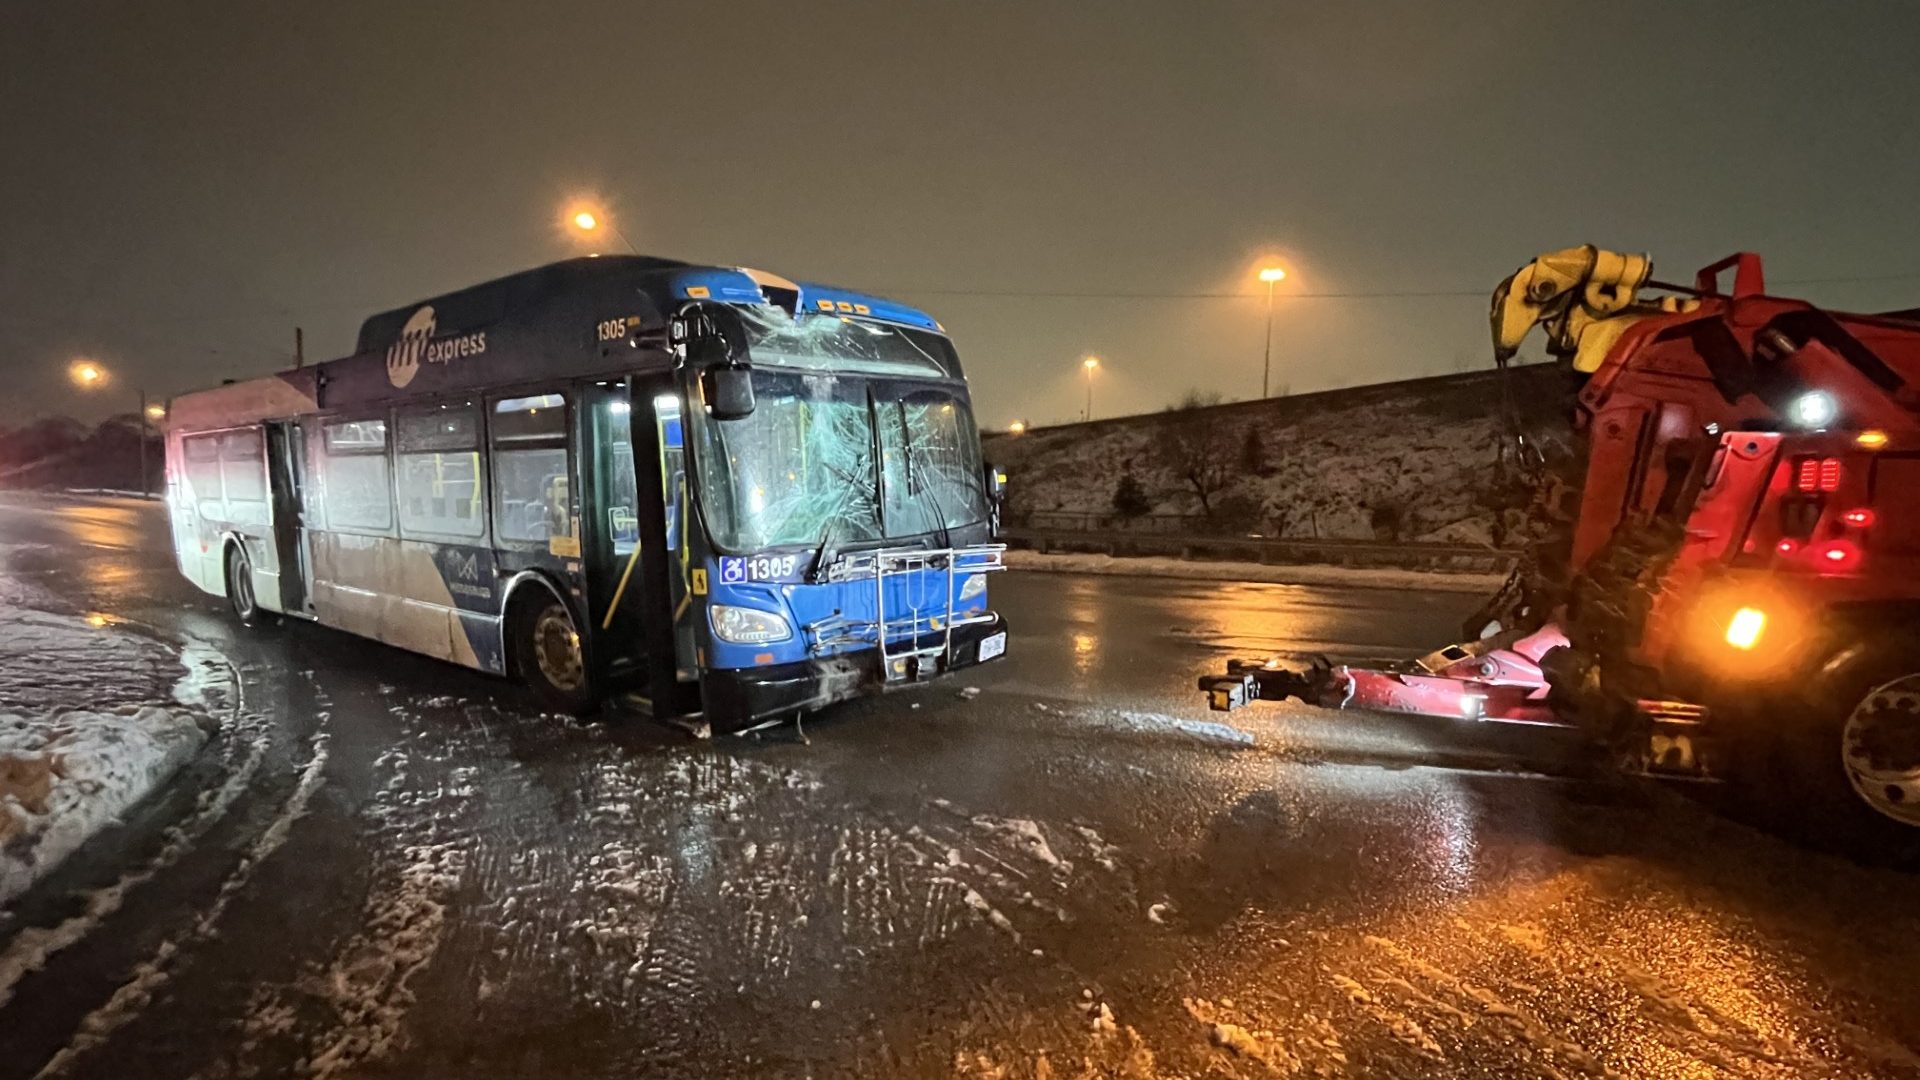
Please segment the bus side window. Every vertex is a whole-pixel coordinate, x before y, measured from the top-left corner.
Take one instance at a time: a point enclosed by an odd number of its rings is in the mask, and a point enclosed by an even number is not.
[[[478,412],[474,408],[444,406],[424,412],[396,416],[396,439],[400,497],[399,518],[404,534],[471,539],[484,536],[484,511],[481,480]]]
[[[393,511],[387,452],[387,424],[382,418],[327,424],[324,428],[324,496],[327,527],[387,533],[392,527]]]
[[[257,428],[227,432],[221,436],[221,470],[225,495],[226,520],[232,524],[249,525],[264,525],[269,521],[263,435]]]
[[[543,395],[499,400],[493,407],[491,466],[495,480],[495,534],[502,541],[545,544],[558,553],[574,540],[568,450],[567,401],[562,394]]]
[[[219,435],[186,435],[182,441],[182,452],[185,463],[185,473],[197,513],[202,520],[212,523],[224,523],[226,519],[224,488],[220,460]]]

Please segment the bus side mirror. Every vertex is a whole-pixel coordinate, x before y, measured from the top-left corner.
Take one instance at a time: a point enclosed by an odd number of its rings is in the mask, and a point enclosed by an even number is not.
[[[1005,473],[996,466],[988,465],[985,470],[985,485],[989,498],[996,504],[1000,503],[1005,498],[1007,477]]]
[[[708,369],[703,375],[703,391],[710,414],[721,421],[743,419],[752,415],[756,406],[750,368],[743,366],[727,366]]]

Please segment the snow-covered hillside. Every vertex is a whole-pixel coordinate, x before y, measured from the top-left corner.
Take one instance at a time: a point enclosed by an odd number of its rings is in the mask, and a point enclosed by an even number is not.
[[[1500,541],[1525,495],[1501,484],[1495,465],[1501,440],[1500,385],[1494,373],[1484,372],[1132,417],[990,437],[986,456],[1009,472],[1008,524],[1108,528],[1192,528],[1290,537],[1373,538],[1481,543]],[[1571,387],[1551,365],[1514,369],[1516,401],[1531,438],[1562,454],[1570,444]],[[1197,449],[1224,469],[1225,483],[1208,494],[1213,520],[1171,521],[1161,515],[1199,515],[1203,508],[1194,484],[1182,474]],[[1125,517],[1115,511],[1115,492],[1128,473],[1137,481],[1148,516]]]

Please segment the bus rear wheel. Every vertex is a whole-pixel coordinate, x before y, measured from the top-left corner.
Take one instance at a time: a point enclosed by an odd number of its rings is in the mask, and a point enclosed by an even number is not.
[[[259,606],[253,583],[253,577],[250,559],[243,545],[236,543],[229,548],[226,564],[226,585],[229,604],[236,618],[242,625],[257,628],[266,624],[269,616]]]
[[[546,707],[577,717],[594,711],[597,701],[580,637],[568,607],[555,596],[545,595],[516,606],[512,622],[515,666],[521,678]]]

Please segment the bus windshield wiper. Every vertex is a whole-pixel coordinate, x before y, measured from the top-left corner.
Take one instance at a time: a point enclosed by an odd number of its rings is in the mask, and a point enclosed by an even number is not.
[[[832,547],[832,543],[837,533],[840,522],[840,517],[829,518],[822,538],[814,553],[814,562],[810,577],[815,584],[827,580],[827,574],[830,563],[837,557]]]
[[[944,505],[935,489],[935,483],[923,479],[916,490],[913,484],[909,482],[909,492],[917,497],[924,494],[931,502],[935,517],[936,527],[934,531],[939,535],[941,548],[952,548],[951,531]],[[911,463],[914,455],[914,447],[909,443],[905,443],[902,448],[908,464],[909,475],[912,475]]]

